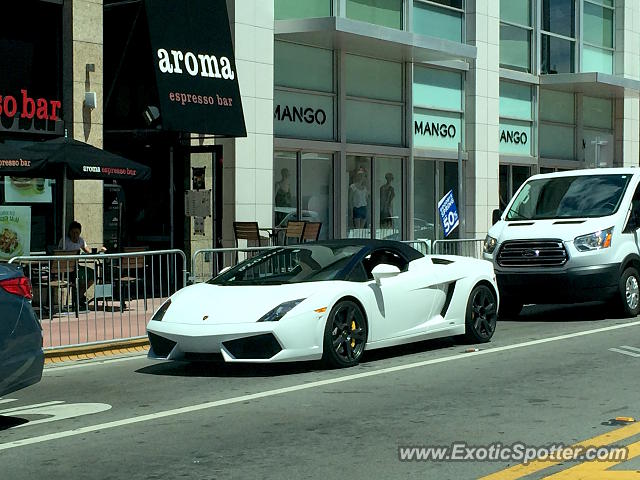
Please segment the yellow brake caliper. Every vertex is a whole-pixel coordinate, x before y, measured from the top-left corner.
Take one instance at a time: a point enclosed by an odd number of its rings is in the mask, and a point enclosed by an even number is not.
[[[355,331],[356,327],[355,321],[352,321],[351,328],[352,331]],[[355,343],[355,339],[352,338],[351,341],[351,346],[352,348],[355,347],[356,341]]]

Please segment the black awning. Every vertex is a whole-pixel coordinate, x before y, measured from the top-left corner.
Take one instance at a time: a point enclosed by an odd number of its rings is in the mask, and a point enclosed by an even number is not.
[[[144,0],[151,43],[151,53],[154,66],[160,103],[160,122],[162,129],[167,130],[237,137],[246,136],[246,132],[227,10],[226,0]],[[149,111],[151,118],[155,112]]]

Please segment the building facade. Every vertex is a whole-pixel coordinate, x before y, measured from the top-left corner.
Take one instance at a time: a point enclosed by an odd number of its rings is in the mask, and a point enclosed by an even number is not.
[[[257,221],[261,227],[278,227],[295,218],[322,222],[321,238],[357,237],[438,239],[445,236],[436,205],[451,189],[463,222],[448,238],[484,236],[490,225],[492,209],[503,207],[526,178],[535,173],[598,166],[638,165],[640,156],[640,1],[620,0],[226,0],[247,135],[241,138],[218,138],[214,135],[159,133],[150,122],[147,129],[114,114],[113,104],[123,113],[129,105],[116,83],[128,75],[128,95],[136,99],[146,92],[131,93],[139,74],[131,64],[141,63],[117,55],[130,45],[145,43],[137,34],[121,35],[136,19],[135,1],[101,0],[53,0],[34,3],[58,6],[62,16],[60,76],[64,126],[74,137],[149,164],[153,170],[153,201],[140,189],[130,192],[128,225],[145,225],[146,235],[132,240],[158,247],[198,248],[234,244],[233,221]],[[96,245],[103,240],[104,185],[77,180],[66,199]],[[191,173],[204,167],[205,187],[214,190],[214,212],[202,222],[183,213],[183,193],[193,188]],[[87,105],[87,92],[95,93],[96,106]],[[157,215],[141,216],[139,210],[154,210]]]

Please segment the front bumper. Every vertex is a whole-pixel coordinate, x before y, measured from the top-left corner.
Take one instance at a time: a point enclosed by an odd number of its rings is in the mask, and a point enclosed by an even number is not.
[[[536,303],[557,303],[557,304],[607,300],[613,297],[617,292],[620,275],[620,263],[557,269],[546,269],[542,268],[530,269],[495,269],[498,286],[501,297],[505,300],[521,304]]]
[[[262,322],[200,325],[175,323],[163,321],[150,321],[147,327],[150,343],[149,358],[173,360],[212,360],[217,357],[227,362],[241,362],[262,363],[320,359],[322,355],[322,338],[325,322],[325,315],[311,314],[301,314],[289,319],[283,319],[277,322]]]

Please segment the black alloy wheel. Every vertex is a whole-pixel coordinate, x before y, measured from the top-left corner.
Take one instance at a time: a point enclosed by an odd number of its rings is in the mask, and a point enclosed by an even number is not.
[[[495,331],[497,319],[496,295],[487,285],[481,284],[474,287],[470,295],[467,306],[465,322],[466,326],[465,333],[465,339],[472,343],[481,343],[488,342],[492,337]]]
[[[367,324],[361,308],[354,301],[344,300],[337,303],[330,312],[325,327],[323,349],[323,359],[329,366],[339,368],[353,366],[358,363],[363,353],[367,339]]]

